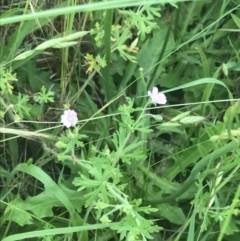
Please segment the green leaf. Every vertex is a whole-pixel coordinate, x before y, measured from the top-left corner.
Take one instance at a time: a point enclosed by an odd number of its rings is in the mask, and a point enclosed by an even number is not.
[[[109,228],[113,227],[117,223],[113,223],[109,224],[96,224],[84,225],[73,227],[64,227],[52,229],[48,229],[37,231],[24,232],[22,233],[11,235],[2,239],[2,241],[8,241],[25,240],[29,238],[36,238],[48,236],[52,236],[61,234],[65,235],[66,234],[71,234],[75,232],[81,232],[89,230],[93,230]]]
[[[65,154],[70,152],[71,154],[73,150],[77,147],[84,147],[84,145],[83,141],[80,140],[88,137],[87,136],[82,134],[82,135],[78,133],[79,131],[79,127],[76,127],[73,132],[71,129],[69,129],[67,130],[67,134],[66,136],[62,135],[62,136],[58,138],[58,143],[57,141],[56,146],[60,149],[65,149],[64,151],[64,155]]]
[[[167,123],[163,123],[159,125],[159,129],[161,129],[161,127],[164,128],[176,128],[182,126],[178,123],[170,122],[165,122]]]
[[[162,91],[162,93],[165,93],[175,91],[180,89],[184,89],[195,86],[202,84],[214,83],[215,84],[221,85],[227,89],[228,90],[227,86],[222,81],[212,78],[202,78],[204,79],[199,79],[188,83],[186,84],[181,85],[177,87]]]
[[[26,200],[23,200],[18,196],[13,200],[9,203],[5,213],[12,209],[12,213],[9,216],[7,220],[16,222],[21,226],[32,223],[32,216],[39,218],[52,217],[53,213],[52,208],[55,207],[62,207],[63,205],[61,201],[57,199],[54,193],[51,190],[47,189],[45,191],[37,195],[32,197],[28,196]],[[82,195],[76,191],[71,190],[64,187],[63,191],[69,199],[73,206],[80,208],[84,203]],[[63,184],[62,187],[63,189]]]
[[[161,115],[158,115],[148,114],[157,121],[162,121],[163,119]]]
[[[51,90],[46,91],[46,87],[44,86],[41,87],[41,92],[34,96],[34,99],[36,102],[43,103],[53,102],[54,100],[54,92],[50,91]]]
[[[240,30],[240,17],[239,19],[236,15],[232,14],[231,15],[234,21]]]
[[[174,206],[173,206],[166,204],[161,204],[157,206],[159,210],[158,215],[157,217],[161,217],[165,218],[170,221],[170,222],[175,224],[180,225],[184,224],[186,221],[186,217],[184,213],[181,208]],[[153,213],[152,215],[156,216],[157,213]]]
[[[19,93],[18,95],[16,104],[14,106],[15,111],[19,114],[21,118],[24,118],[24,116],[28,116],[30,115],[29,113],[31,110],[32,109],[30,105],[28,104],[29,98],[27,95],[23,95]]]
[[[103,68],[106,66],[106,62],[105,57],[101,58],[99,55],[95,57],[94,58],[92,54],[88,54],[88,52],[85,57],[85,58],[88,62],[89,66],[86,72],[86,73],[90,73],[94,70],[98,72]]]
[[[230,219],[229,223],[228,224],[227,229],[223,229],[226,231],[224,233],[227,235],[233,235],[235,233],[239,233],[239,229],[234,220],[235,219]],[[219,221],[220,227],[220,229],[222,229],[224,225],[224,222],[223,221]]]
[[[236,115],[240,113],[240,100],[238,100],[238,101],[234,103],[234,104],[229,107],[228,108],[225,113],[223,118],[224,122],[226,125],[226,126],[230,127]]]
[[[58,16],[64,14],[87,12],[97,11],[110,9],[128,7],[132,6],[136,6],[155,4],[159,4],[159,0],[148,0],[146,3],[146,0],[137,0],[139,1],[133,0],[120,0],[122,1],[117,1],[97,2],[84,4],[65,7],[66,6],[62,7],[63,4],[61,4],[61,9],[58,4],[55,9],[51,9],[43,11],[36,12],[28,14],[17,15],[17,16],[5,18],[1,19],[0,23],[0,27],[1,26],[11,23],[19,22],[27,20],[32,20],[39,19],[43,18],[46,19],[53,16]],[[169,0],[162,0],[161,3],[167,3],[171,1]],[[173,1],[176,2],[175,0]]]
[[[154,28],[158,28],[158,26],[156,22],[154,20],[154,15],[159,17],[161,15],[159,14],[160,8],[155,8],[147,6],[142,6],[144,7],[139,8],[139,10],[135,12],[136,11],[128,10],[120,10],[120,13],[124,15],[125,18],[124,23],[130,27],[135,26],[138,31],[137,35],[140,36],[142,41],[145,39],[147,33],[148,35]],[[143,13],[144,11],[144,15]]]
[[[16,75],[11,74],[11,69],[7,70],[5,68],[1,67],[0,67],[0,89],[3,94],[7,93],[12,94],[12,92],[13,86],[9,83],[12,81],[18,81],[18,79],[14,76]]]
[[[150,40],[148,39],[142,46],[140,50],[137,55],[137,63],[138,61],[140,67],[143,68],[144,73],[145,72],[152,69],[152,68],[156,63],[161,52],[163,44],[164,44],[164,38],[166,37],[167,33],[167,28],[163,28],[165,29],[160,29],[153,31],[153,36]],[[164,56],[165,56],[171,52],[175,46],[174,38],[173,34],[171,34],[165,51]],[[150,75],[150,71],[149,73],[148,71],[147,76]],[[161,65],[159,68],[163,68]]]
[[[75,41],[70,41],[82,37],[88,33],[88,31],[80,31],[82,32],[77,32],[64,37],[56,38],[55,36],[51,39],[44,42],[40,44],[33,50],[29,50],[22,53],[17,56],[12,60],[16,61],[23,60],[31,56],[33,57],[37,54],[39,54],[45,50],[45,49],[52,48],[67,48],[71,46],[75,45],[79,42]]]
[[[200,122],[205,120],[205,118],[200,116],[187,116],[189,117],[182,118],[180,121],[180,123],[187,124],[192,124]]]
[[[178,133],[182,135],[182,137],[186,137],[186,133],[181,128],[181,124],[177,123],[169,122],[165,122],[167,123],[163,123],[158,126],[157,125],[157,129],[161,131],[161,133]]]
[[[187,111],[187,112],[182,113],[178,115],[171,119],[171,123],[172,122],[178,121],[187,116],[191,113],[191,111]]]
[[[175,156],[176,161],[173,166],[164,171],[163,176],[169,179],[169,180],[173,180],[177,175],[183,171],[191,164],[193,164],[197,162],[202,156],[198,149],[197,145],[193,145],[195,146],[192,146]],[[205,142],[201,144],[204,149],[205,147],[206,152],[208,152],[208,153],[213,150],[214,146],[209,142]]]
[[[21,226],[32,224],[32,215],[26,211],[25,210],[25,205],[22,199],[18,195],[15,199],[10,202],[9,202],[8,206],[5,211],[4,214],[8,213],[10,210],[11,214],[7,217],[6,221],[7,220],[15,222]]]
[[[74,212],[74,207],[70,201],[68,197],[56,183],[41,169],[38,167],[34,165],[23,164],[19,164],[14,170],[14,173],[18,171],[24,172],[34,177],[44,184],[46,190],[47,190],[53,193],[53,194],[63,205],[69,212],[71,216]]]

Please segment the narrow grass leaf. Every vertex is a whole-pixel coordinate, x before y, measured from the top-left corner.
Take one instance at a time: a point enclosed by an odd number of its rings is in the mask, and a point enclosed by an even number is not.
[[[235,15],[236,14],[231,14],[232,18],[240,30],[240,18]]]
[[[75,227],[60,228],[52,229],[48,229],[40,231],[35,231],[12,235],[2,239],[2,241],[8,241],[25,240],[29,238],[34,238],[38,237],[51,236],[62,234],[70,234],[76,232],[84,231],[89,230],[95,230],[100,229],[109,228],[114,225],[116,225],[116,223],[111,223],[109,224],[94,224],[81,226]]]
[[[55,137],[49,134],[42,133],[31,131],[15,129],[10,128],[0,127],[0,133],[7,134],[12,134],[17,136],[21,136],[27,138],[40,138],[55,139]]]
[[[226,85],[221,81],[213,78],[204,78],[202,79],[196,80],[189,83],[185,84],[179,86],[168,90],[162,91],[162,93],[165,93],[175,91],[181,89],[185,89],[187,88],[196,86],[202,84],[214,83],[215,84],[221,85],[227,89],[228,89]]]
[[[101,2],[91,3],[62,8],[57,8],[39,12],[17,16],[5,18],[0,20],[0,26],[12,23],[28,20],[43,18],[47,18],[52,16],[56,16],[64,14],[64,15],[72,13],[83,12],[97,11],[110,9],[127,7],[134,6],[146,5],[171,3],[182,2],[187,1],[185,0],[161,0],[161,2],[158,1],[160,0],[137,0],[139,1],[133,0],[120,0],[118,1],[114,0],[116,1]],[[196,1],[201,1],[199,0],[193,0]]]

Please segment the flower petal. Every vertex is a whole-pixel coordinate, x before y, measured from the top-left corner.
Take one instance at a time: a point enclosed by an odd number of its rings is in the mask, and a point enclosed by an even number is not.
[[[166,104],[167,100],[165,95],[163,93],[159,93],[157,96],[156,100],[158,101],[155,101],[159,104]]]
[[[167,100],[166,96],[164,95],[166,94],[160,93],[159,94],[158,89],[157,87],[153,87],[152,91],[148,91],[148,95],[152,100],[153,103],[162,104],[166,104]]]
[[[68,109],[70,110],[65,110],[63,115],[61,117],[61,123],[68,128],[72,126],[75,126],[76,125],[78,121],[77,114],[74,110]]]
[[[157,87],[153,87],[152,91],[152,95],[157,95],[158,93],[158,88]]]

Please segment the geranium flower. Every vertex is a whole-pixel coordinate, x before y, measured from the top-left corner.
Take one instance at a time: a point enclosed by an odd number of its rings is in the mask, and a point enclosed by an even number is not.
[[[69,110],[65,110],[64,113],[61,117],[61,123],[68,128],[72,126],[75,126],[76,125],[78,121],[77,114],[74,110],[68,109]]]
[[[151,101],[157,104],[166,104],[167,100],[165,94],[161,93],[158,92],[158,88],[157,87],[153,87],[152,91],[148,91],[148,96],[153,100]]]

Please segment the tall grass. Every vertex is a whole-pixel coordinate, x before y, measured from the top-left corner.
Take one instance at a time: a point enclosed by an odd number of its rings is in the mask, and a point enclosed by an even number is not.
[[[158,0],[86,1],[67,0],[63,1],[45,1],[3,2],[0,12],[1,39],[0,46],[0,158],[1,188],[0,192],[1,228],[0,236],[2,241],[19,240],[125,240],[129,241],[138,240],[190,241],[197,240],[238,241],[239,237],[239,138],[239,86],[240,42],[238,36],[240,24],[240,5],[235,1],[162,1]],[[67,129],[63,121],[64,110],[73,109],[79,118],[77,124]],[[167,105],[158,105],[147,94],[154,86],[167,98]]]

